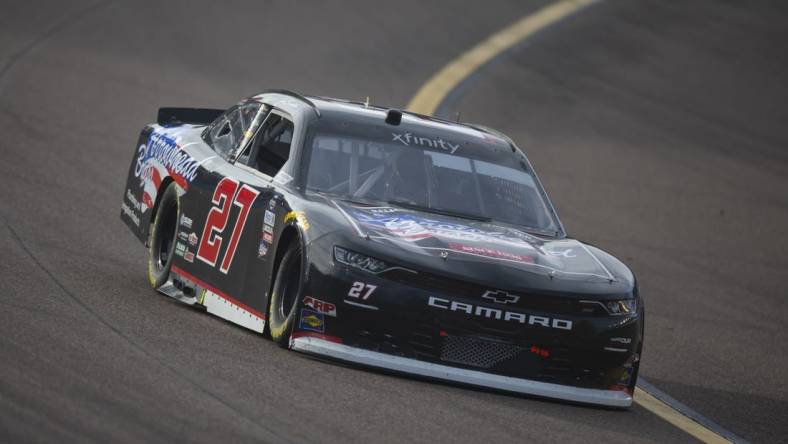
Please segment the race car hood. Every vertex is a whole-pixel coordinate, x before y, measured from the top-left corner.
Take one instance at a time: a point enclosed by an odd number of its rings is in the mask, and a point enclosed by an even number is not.
[[[615,297],[631,293],[634,285],[634,276],[622,263],[603,251],[574,239],[549,239],[536,236],[506,224],[482,222],[407,209],[395,206],[374,206],[333,199],[333,204],[342,214],[359,239],[366,239],[360,252],[365,253],[374,250],[398,263],[412,264],[420,270],[427,270],[443,275],[513,290],[531,291],[536,290],[581,296],[590,293]]]

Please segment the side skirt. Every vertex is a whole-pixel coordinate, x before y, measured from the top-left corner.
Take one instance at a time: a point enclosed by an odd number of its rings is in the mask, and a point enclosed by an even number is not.
[[[246,305],[175,266],[173,266],[168,281],[158,289],[159,292],[188,305],[196,305],[205,307],[207,312],[233,323],[256,332],[262,333],[265,325],[265,315],[258,311]]]

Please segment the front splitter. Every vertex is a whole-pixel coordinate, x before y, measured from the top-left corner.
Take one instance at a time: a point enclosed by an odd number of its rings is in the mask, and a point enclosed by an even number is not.
[[[352,347],[313,337],[303,336],[291,340],[291,349],[368,366],[425,377],[505,391],[561,400],[582,403],[622,408],[631,406],[633,399],[627,392],[619,391],[581,388],[535,381],[492,374],[425,362]]]

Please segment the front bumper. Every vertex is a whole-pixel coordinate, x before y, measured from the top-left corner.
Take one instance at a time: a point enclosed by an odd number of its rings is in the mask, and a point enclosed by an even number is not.
[[[375,274],[353,268],[318,255],[332,251],[327,247],[313,250],[304,295],[332,305],[331,313],[321,314],[316,306],[302,311],[300,322],[296,324],[292,348],[341,360],[419,376],[562,400],[622,408],[631,405],[642,341],[642,303],[638,314],[624,318],[577,312],[576,299],[536,293],[523,293],[517,303],[503,303],[482,298],[488,286],[433,274],[428,271]],[[375,287],[374,292],[350,293],[362,282],[366,289]],[[571,329],[556,321],[572,321]],[[510,312],[521,317],[509,317]]]
[[[575,402],[622,408],[630,407],[633,397],[624,391],[605,390],[574,387],[511,377],[426,362],[414,359],[357,348],[314,337],[300,336],[291,340],[291,348],[298,351],[323,356],[372,367],[447,381],[517,393]]]

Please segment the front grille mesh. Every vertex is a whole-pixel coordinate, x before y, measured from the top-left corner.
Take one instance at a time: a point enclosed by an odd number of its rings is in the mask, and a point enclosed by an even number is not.
[[[525,350],[525,348],[510,344],[474,338],[458,336],[448,336],[444,338],[441,354],[441,360],[449,362],[458,363],[483,368],[490,368],[501,362],[515,357],[520,353]]]

